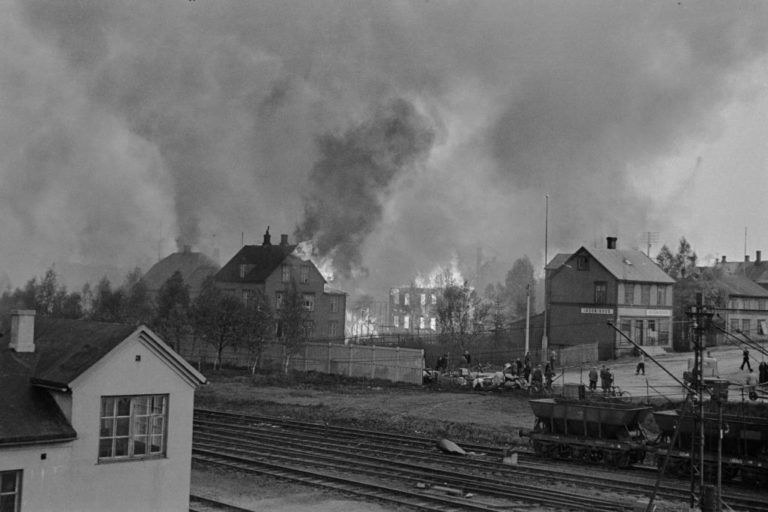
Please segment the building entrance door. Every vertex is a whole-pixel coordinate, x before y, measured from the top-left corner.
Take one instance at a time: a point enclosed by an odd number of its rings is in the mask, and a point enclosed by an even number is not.
[[[637,319],[639,320],[634,320],[634,327],[635,325],[634,334],[634,340],[637,344],[642,346],[645,345],[645,337],[644,320]]]

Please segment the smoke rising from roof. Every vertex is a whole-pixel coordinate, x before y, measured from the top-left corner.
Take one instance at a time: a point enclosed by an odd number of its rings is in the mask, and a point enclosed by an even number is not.
[[[346,276],[367,268],[364,288],[380,293],[382,287],[405,283],[457,255],[473,264],[476,248],[510,261],[527,253],[535,263],[543,254],[543,195],[550,195],[550,250],[569,250],[606,234],[618,235],[621,244],[657,223],[675,223],[657,197],[648,198],[634,187],[633,173],[678,152],[689,142],[717,135],[720,110],[744,89],[733,79],[766,55],[768,8],[764,2],[741,3],[738,8],[724,2],[370,2],[325,1],[289,2],[132,2],[1,0],[5,16],[0,25],[7,42],[0,50],[0,183],[0,213],[4,217],[0,260],[16,285],[58,260],[131,266],[176,249],[174,241],[199,248],[216,244],[225,260],[238,250],[242,233],[255,240],[267,226],[315,238],[321,253],[333,253],[335,264]]]

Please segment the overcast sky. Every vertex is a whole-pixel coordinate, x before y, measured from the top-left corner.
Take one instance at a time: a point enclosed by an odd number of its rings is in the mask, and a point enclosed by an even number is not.
[[[618,236],[620,248],[646,248],[645,232],[659,233],[650,255],[685,236],[701,257],[738,259],[762,249],[768,258],[768,223],[764,222],[768,189],[768,1],[334,1],[175,0],[139,1],[0,0],[0,249],[0,268],[16,287],[56,262],[145,267],[185,243],[210,254],[218,248],[222,264],[245,243],[259,243],[268,224],[272,235],[314,240],[321,255],[332,258],[338,275],[353,277],[344,286],[378,293],[459,257],[473,264],[477,251],[506,263],[527,254],[540,272],[544,259],[545,196],[549,196],[548,255],[603,244],[606,236]]]

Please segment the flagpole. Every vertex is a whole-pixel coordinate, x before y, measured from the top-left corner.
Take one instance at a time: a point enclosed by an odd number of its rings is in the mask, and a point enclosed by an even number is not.
[[[548,338],[548,308],[547,281],[548,247],[548,195],[545,195],[545,234],[544,257],[544,268],[545,290],[544,317],[544,322],[543,335],[541,345],[541,357],[542,361],[547,360]]]

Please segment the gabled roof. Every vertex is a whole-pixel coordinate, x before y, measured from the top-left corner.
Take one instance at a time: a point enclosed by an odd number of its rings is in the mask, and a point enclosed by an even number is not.
[[[142,279],[150,291],[157,292],[168,279],[177,271],[181,273],[185,284],[189,286],[190,294],[196,295],[199,291],[204,280],[219,270],[219,266],[211,259],[200,252],[185,251],[173,253],[159,261],[149,269]]]
[[[641,251],[637,250],[601,249],[582,247],[555,267],[555,261],[560,260],[563,255],[559,253],[546,268],[553,270],[562,267],[566,262],[570,261],[578,255],[586,252],[618,280],[632,282],[643,282],[672,284],[676,281],[659,268],[657,264]]]
[[[547,270],[554,270],[561,267],[573,254],[567,253],[560,253],[553,257],[549,262],[546,267]]]
[[[763,261],[756,262],[720,262],[716,263],[715,267],[729,274],[746,276],[747,278],[756,283],[763,285],[768,285],[768,261]]]
[[[148,329],[143,326],[138,327],[122,324],[36,317],[35,322],[35,353],[18,353],[10,349],[7,341],[0,344],[0,445],[12,444],[69,441],[77,435],[45,388],[51,388],[64,392],[69,391],[69,385],[127,339],[135,337],[191,384],[202,384],[207,380]],[[9,341],[10,335],[0,339]]]
[[[247,245],[242,247],[239,252],[216,273],[215,280],[223,282],[263,283],[282,263],[295,249],[297,245],[285,244],[278,245]],[[247,265],[247,271],[244,277],[240,278],[240,265]]]
[[[51,396],[46,390],[30,385],[30,377],[39,357],[38,353],[17,353],[8,348],[8,342],[4,341],[0,346],[0,446],[35,443],[62,442],[73,440],[77,435]],[[8,340],[8,335],[1,339]]]
[[[748,277],[741,274],[731,274],[722,271],[723,269],[718,265],[713,268],[709,267],[698,267],[693,275],[685,279],[700,279],[702,274],[706,274],[707,278],[721,287],[730,297],[768,298],[768,290],[753,281]]]

